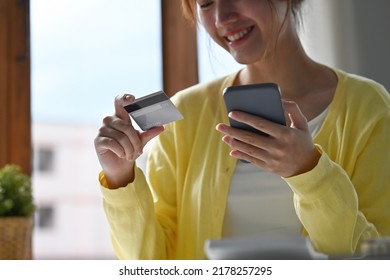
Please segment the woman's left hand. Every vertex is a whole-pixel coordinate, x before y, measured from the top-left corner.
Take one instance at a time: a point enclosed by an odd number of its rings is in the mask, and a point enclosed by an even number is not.
[[[290,124],[286,126],[281,125],[244,112],[230,112],[229,117],[237,121],[245,123],[269,135],[270,136],[262,136],[255,133],[231,127],[221,123],[217,125],[216,129],[225,134],[222,139],[227,144],[232,148],[230,155],[237,158],[251,162],[263,170],[274,173],[286,178],[301,174],[311,170],[316,166],[320,157],[320,153],[313,143],[306,119],[295,102],[287,101],[283,101],[285,111],[289,117]]]

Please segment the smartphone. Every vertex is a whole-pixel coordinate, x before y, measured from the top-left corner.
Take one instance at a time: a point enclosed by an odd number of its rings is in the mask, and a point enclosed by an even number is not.
[[[254,84],[235,86],[231,86],[224,89],[223,96],[226,107],[228,113],[232,111],[241,111],[261,117],[268,120],[282,125],[286,125],[284,110],[282,104],[279,85],[273,83],[263,83],[259,84]],[[247,130],[264,136],[267,134],[254,128],[244,123],[239,122],[229,118],[230,124],[233,127]]]

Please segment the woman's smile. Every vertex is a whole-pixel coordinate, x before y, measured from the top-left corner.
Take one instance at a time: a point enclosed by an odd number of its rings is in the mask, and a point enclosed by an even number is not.
[[[231,33],[231,34],[224,37],[225,39],[230,45],[234,43],[238,43],[238,42],[242,41],[242,39],[246,38],[251,31],[252,31],[254,27],[252,26],[247,28],[246,28],[237,32]]]

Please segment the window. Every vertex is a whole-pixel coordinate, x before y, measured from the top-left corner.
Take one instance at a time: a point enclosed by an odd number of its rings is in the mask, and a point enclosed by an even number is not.
[[[112,113],[113,100],[116,95],[125,92],[131,92],[138,96],[160,90],[162,86],[161,60],[160,9],[159,0],[151,0],[139,2],[135,6],[133,1],[119,0],[108,1],[78,0],[31,0],[32,107],[32,113],[33,121],[87,123],[100,124],[102,116]]]
[[[54,210],[53,206],[49,206],[45,205],[47,206],[40,206],[37,210],[37,224],[40,229],[50,229],[54,227]]]
[[[30,0],[31,30],[32,128],[35,169],[32,176],[36,201],[38,206],[38,225],[34,234],[33,253],[35,259],[106,259],[115,258],[110,239],[108,225],[101,204],[101,197],[97,178],[100,168],[93,145],[93,140],[97,133],[103,117],[113,113],[113,102],[116,95],[126,92],[130,92],[137,96],[160,90],[162,86],[161,25],[161,9],[159,0],[138,1],[116,0],[55,0]]]
[[[50,172],[53,171],[54,167],[54,151],[50,148],[40,148],[38,149],[37,158],[37,168],[39,172],[44,173]]]

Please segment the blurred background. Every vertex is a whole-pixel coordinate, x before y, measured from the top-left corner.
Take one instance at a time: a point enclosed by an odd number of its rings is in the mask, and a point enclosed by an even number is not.
[[[104,116],[112,114],[114,96],[128,91],[138,97],[164,88],[162,40],[162,3],[179,6],[181,1],[159,0],[129,1],[125,0],[30,0],[31,86],[31,124],[33,159],[32,177],[35,197],[38,208],[33,239],[33,255],[35,259],[115,259],[109,236],[109,229],[102,209],[98,178],[100,168],[94,150],[93,142]],[[325,64],[374,79],[390,89],[390,36],[388,30],[390,23],[390,0],[307,0],[304,8],[301,34],[306,50],[312,57]],[[197,31],[197,73],[199,82],[204,82],[232,72],[240,68],[224,51],[212,43],[200,26]]]

